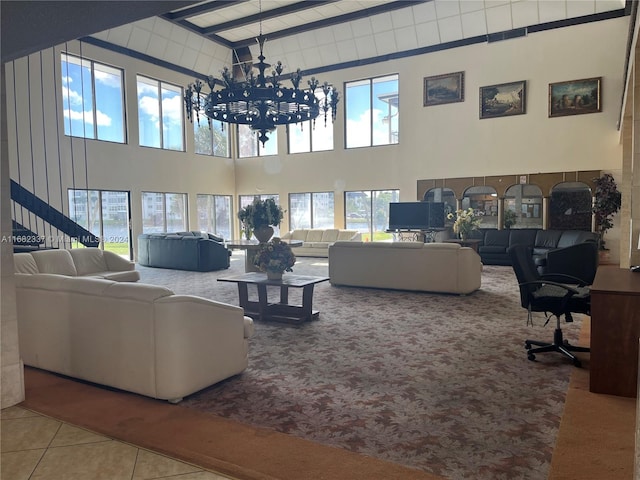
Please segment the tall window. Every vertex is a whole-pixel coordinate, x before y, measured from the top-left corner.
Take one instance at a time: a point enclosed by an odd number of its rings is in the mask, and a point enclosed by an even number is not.
[[[139,123],[139,144],[143,146],[180,151],[184,151],[182,88],[138,75],[137,80],[138,109]]]
[[[399,105],[398,74],[351,82],[347,83],[345,90],[346,104],[345,108],[346,122],[346,148],[351,148],[394,144],[398,144],[399,128],[398,121]]]
[[[239,158],[243,158],[260,156],[277,155],[278,151],[277,144],[277,129],[267,135],[269,138],[263,147],[262,143],[258,139],[258,133],[254,131],[247,125],[238,125],[238,148]]]
[[[130,258],[131,256],[129,192],[121,191],[88,190],[82,189],[68,189],[69,217],[74,221],[101,239],[100,248]],[[81,247],[79,241],[74,247]]]
[[[232,200],[231,196],[223,195],[219,195],[197,194],[198,227],[200,231],[210,232],[227,239],[232,239],[232,224],[231,220],[232,210]]]
[[[188,229],[187,218],[187,195],[182,193],[142,192],[142,203],[143,233],[172,232],[186,231]]]
[[[65,135],[123,143],[125,142],[124,99],[123,94],[123,74],[122,70],[63,53],[61,59],[62,93]]]
[[[334,228],[334,196],[333,192],[315,192],[313,193],[293,193],[289,195],[289,223],[290,229],[313,228]]]
[[[498,203],[497,192],[493,187],[487,186],[475,186],[469,188],[464,192],[461,204],[462,209],[472,208],[476,214],[481,216],[480,228],[498,228]]]
[[[330,108],[326,114],[327,121],[325,123],[325,115],[321,108],[321,114],[314,120],[307,121],[296,124],[292,124],[287,127],[289,149],[289,153],[302,153],[333,150],[334,147],[333,134],[332,109]],[[315,93],[321,103],[324,103],[324,92],[320,91]]]
[[[373,191],[353,191],[345,192],[345,206],[346,228],[360,231],[362,234],[363,241],[375,241],[391,239],[393,234],[387,232],[389,220],[388,218],[389,208],[389,203],[399,201],[399,190],[375,190]]]
[[[229,125],[220,122],[202,119],[193,123],[194,129],[195,153],[198,154],[209,155],[228,158],[230,156],[229,141]]]
[[[255,197],[261,200],[265,200],[271,197],[278,205],[280,204],[279,199],[279,194],[264,194],[262,195],[239,195],[239,208],[243,208],[252,203]],[[280,236],[280,227],[274,226],[274,236]],[[239,233],[242,234],[242,231]]]
[[[590,187],[584,183],[580,182],[564,182],[556,185],[552,188],[549,206],[549,229],[562,230],[579,230],[590,231],[592,226],[592,193]]]
[[[504,208],[504,217],[510,216],[512,224],[511,228],[543,228],[542,190],[536,185],[528,184],[517,184],[510,187],[505,191]]]

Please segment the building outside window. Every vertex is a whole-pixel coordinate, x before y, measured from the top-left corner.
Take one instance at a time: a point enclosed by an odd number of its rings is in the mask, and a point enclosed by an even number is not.
[[[393,235],[387,232],[389,221],[389,203],[399,201],[399,190],[375,190],[371,191],[351,191],[345,192],[345,215],[346,219],[345,224],[347,229],[358,230],[362,235],[363,241],[376,241],[392,239]]]
[[[399,136],[399,126],[398,122],[399,106],[398,74],[381,77],[350,82],[345,85],[346,148],[352,148],[383,145],[397,144]]]
[[[247,125],[238,125],[238,154],[239,158],[244,158],[261,156],[276,155],[278,154],[277,142],[277,128],[268,134],[269,139],[266,141],[264,147],[258,139],[258,133],[254,131]]]
[[[229,125],[222,122],[212,120],[200,117],[200,120],[193,123],[194,131],[194,146],[196,154],[208,155],[227,158],[230,156],[229,141]]]
[[[139,123],[139,145],[143,146],[171,150],[184,151],[184,132],[182,88],[177,86],[138,75],[137,80],[138,109]]]
[[[122,143],[125,143],[125,132],[123,84],[123,70],[71,55],[62,53],[61,58],[62,96],[65,135]]]
[[[232,212],[232,197],[228,195],[220,195],[198,194],[197,196],[198,230],[206,232],[213,233],[225,239],[232,239],[232,222],[231,218]]]
[[[315,192],[313,193],[293,193],[289,195],[289,221],[290,229],[317,228],[325,229],[328,228],[334,228],[334,196],[333,192]]]
[[[187,213],[187,194],[181,193],[142,192],[142,209],[143,233],[151,233],[166,232],[173,233],[188,230]]]

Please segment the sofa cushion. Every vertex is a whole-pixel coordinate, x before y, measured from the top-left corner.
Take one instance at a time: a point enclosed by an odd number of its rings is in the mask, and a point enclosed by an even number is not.
[[[33,256],[29,253],[14,253],[14,269],[15,273],[31,274],[35,274],[39,273],[38,267]]]
[[[323,231],[322,238],[321,242],[334,242],[338,239],[339,231],[338,229],[327,229]]]
[[[70,250],[69,252],[72,258],[78,275],[88,275],[100,272],[105,272],[109,270],[105,261],[103,251],[98,248],[87,248],[89,249],[80,248]]]
[[[553,230],[539,230],[536,235],[534,247],[539,248],[546,249],[553,248],[557,248],[558,242],[563,231]],[[534,253],[536,253],[535,250],[534,248]]]
[[[104,295],[117,298],[135,300],[147,302],[152,302],[158,299],[172,295],[174,294],[170,289],[163,287],[154,285],[137,283],[126,283],[114,282],[105,290]]]
[[[316,229],[310,229],[312,230],[308,230],[306,238],[307,243],[308,242],[318,242],[322,241],[323,234],[324,230]]]
[[[562,231],[561,235],[558,241],[557,248],[564,248],[578,244],[590,241],[597,242],[597,234],[591,232],[576,230],[566,230]]]
[[[213,240],[217,242],[221,243],[225,242],[223,238],[213,234],[209,233],[208,232],[207,237],[211,240]]]
[[[55,250],[42,250],[44,251],[31,252],[40,273],[50,273],[71,276],[76,276],[77,272],[71,255],[68,250],[62,249]]]
[[[510,238],[509,242],[511,246],[518,244],[522,244],[530,246],[534,244],[536,237],[537,233],[537,229],[510,229]]]
[[[484,246],[497,246],[502,247],[505,249],[509,246],[510,232],[509,230],[488,230],[485,235],[484,240]]]
[[[293,240],[297,240],[306,241],[308,232],[308,229],[296,229],[291,232],[291,239]]]
[[[314,248],[319,248],[324,249],[328,248],[330,244],[335,243],[333,242],[303,242],[303,246]]]
[[[341,230],[338,232],[338,236],[337,240],[351,240],[358,232],[359,231],[353,230]]]

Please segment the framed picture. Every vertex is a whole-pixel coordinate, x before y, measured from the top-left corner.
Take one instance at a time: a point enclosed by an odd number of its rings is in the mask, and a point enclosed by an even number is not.
[[[553,117],[601,112],[601,83],[602,77],[583,79],[549,84],[549,117]]]
[[[456,72],[452,73],[434,76],[424,78],[424,106],[430,106],[437,105],[460,102],[464,101],[464,72]]]
[[[517,115],[526,113],[525,109],[526,101],[526,81],[519,81],[509,83],[480,87],[480,119]]]

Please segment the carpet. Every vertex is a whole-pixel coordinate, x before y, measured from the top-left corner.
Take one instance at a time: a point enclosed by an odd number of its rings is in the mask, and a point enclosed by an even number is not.
[[[314,307],[320,311],[320,320],[297,326],[256,321],[257,333],[250,343],[250,367],[242,374],[190,396],[179,407],[194,410],[388,461],[451,479],[547,479],[572,366],[559,355],[539,355],[537,363],[528,361],[522,344],[525,338],[551,339],[554,326],[543,327],[544,318],[538,316],[533,327],[526,326],[526,313],[519,303],[517,283],[510,267],[484,266],[481,291],[463,296],[338,287],[325,283],[315,286]],[[231,269],[219,272],[199,273],[138,267],[143,282],[169,286],[177,293],[190,293],[238,305],[236,285],[216,281],[217,277],[242,272],[245,258],[234,253]],[[300,258],[293,273],[313,275],[327,275],[327,259]],[[575,343],[581,326],[579,316],[573,324],[565,324],[565,337]]]

